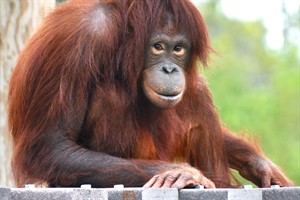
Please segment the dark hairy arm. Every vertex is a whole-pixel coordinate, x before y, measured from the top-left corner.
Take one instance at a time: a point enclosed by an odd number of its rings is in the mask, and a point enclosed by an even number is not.
[[[273,184],[284,186],[293,186],[292,182],[283,174],[279,167],[275,165],[272,161],[265,157],[258,148],[254,145],[235,135],[227,128],[223,127],[223,132],[225,140],[225,144],[226,152],[228,156],[228,159],[230,167],[238,171],[240,175],[256,184],[257,186],[262,187],[269,187]]]

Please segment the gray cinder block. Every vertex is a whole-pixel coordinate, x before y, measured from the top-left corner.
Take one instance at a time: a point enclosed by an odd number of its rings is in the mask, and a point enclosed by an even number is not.
[[[103,200],[107,200],[108,198],[107,191],[103,190],[93,189],[86,189],[64,188],[29,188],[31,189],[23,188],[15,188],[11,190],[11,199],[14,200],[42,200],[40,199],[47,200],[60,200],[64,199],[73,200],[82,200],[80,199],[91,200],[96,199]]]
[[[10,200],[10,189],[9,188],[1,187],[0,185],[0,199],[3,200]]]
[[[228,190],[228,200],[262,200],[262,191],[259,189],[230,189],[232,190]]]
[[[262,195],[263,193],[263,200],[300,200],[300,187],[286,187],[284,188],[279,188],[273,189],[275,188],[263,189]]]
[[[122,199],[131,200],[138,200],[142,199],[142,194],[143,188],[123,188],[125,189],[119,188],[121,189],[106,189],[108,192],[108,200],[124,200]]]
[[[107,200],[108,198],[108,192],[106,190],[98,189],[90,189],[86,188],[88,189],[74,189],[71,198],[73,200]]]
[[[178,200],[178,190],[175,188],[147,188],[149,189],[145,189],[142,193],[142,200]]]
[[[12,189],[11,190],[11,199],[14,200],[36,200],[41,199],[45,200],[58,199],[72,199],[73,191],[74,190],[66,189],[62,189],[42,188],[24,188],[16,189],[18,188],[14,188]]]
[[[179,199],[182,200],[227,200],[228,192],[227,190],[219,189],[184,189],[179,191]]]

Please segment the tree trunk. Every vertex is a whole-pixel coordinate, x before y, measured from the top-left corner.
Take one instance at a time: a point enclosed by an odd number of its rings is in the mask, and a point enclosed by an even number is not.
[[[13,187],[12,175],[10,167],[11,149],[11,140],[7,126],[7,115],[6,110],[9,78],[18,56],[28,38],[32,35],[49,11],[55,7],[55,0],[0,0],[0,11],[1,15],[0,38],[0,185],[9,187]]]

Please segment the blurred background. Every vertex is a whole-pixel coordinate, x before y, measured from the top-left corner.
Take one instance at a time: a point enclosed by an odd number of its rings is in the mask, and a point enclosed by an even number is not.
[[[199,66],[199,71],[206,76],[222,121],[238,134],[254,138],[259,142],[266,156],[282,168],[298,187],[300,183],[300,68],[300,27],[299,22],[300,2],[293,0],[247,0],[243,1],[235,0],[192,0],[206,19],[213,47],[216,52],[211,55],[211,59],[207,70]],[[49,0],[0,0],[1,11],[0,48],[1,52],[0,63],[0,185],[13,186],[9,166],[11,151],[10,139],[8,135],[6,111],[7,87],[8,80],[19,53],[28,39],[37,28],[45,16],[61,1]],[[239,178],[245,184],[250,184],[241,178]]]

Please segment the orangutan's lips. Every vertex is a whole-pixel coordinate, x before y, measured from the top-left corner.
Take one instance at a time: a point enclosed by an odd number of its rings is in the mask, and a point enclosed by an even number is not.
[[[173,92],[168,94],[155,91],[146,81],[145,87],[147,88],[147,92],[149,96],[150,96],[154,99],[160,99],[161,101],[170,102],[168,103],[175,102],[176,102],[181,99],[183,94],[183,90],[177,92]]]
[[[179,94],[170,95],[160,94],[154,91],[153,91],[156,95],[157,97],[165,101],[176,101],[182,97],[183,93],[184,92],[177,93]]]

